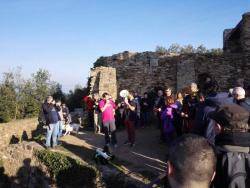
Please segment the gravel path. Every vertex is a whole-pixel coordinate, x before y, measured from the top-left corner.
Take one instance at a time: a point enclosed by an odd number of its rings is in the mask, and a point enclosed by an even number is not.
[[[151,180],[160,174],[164,172],[166,164],[165,162],[165,158],[167,150],[167,146],[163,144],[159,144],[159,130],[151,127],[136,129],[136,145],[132,148],[123,144],[127,139],[127,134],[125,130],[117,131],[118,148],[112,148],[112,152],[116,157],[115,161],[121,168],[129,173],[137,173]],[[100,134],[95,134],[90,131],[82,131],[78,135],[72,134],[73,135],[68,135],[62,138],[63,146],[64,148],[82,159],[87,161],[92,159],[96,148],[103,148],[104,144],[104,135]]]

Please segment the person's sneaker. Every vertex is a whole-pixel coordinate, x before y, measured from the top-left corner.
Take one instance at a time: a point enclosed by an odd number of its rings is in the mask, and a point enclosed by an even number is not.
[[[135,145],[135,143],[131,143],[130,146],[130,147],[134,147]]]
[[[128,141],[125,141],[124,144],[125,145],[129,145],[132,144]]]

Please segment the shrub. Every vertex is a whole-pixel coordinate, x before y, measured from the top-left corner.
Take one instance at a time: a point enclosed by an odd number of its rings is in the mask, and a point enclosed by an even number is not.
[[[165,47],[161,46],[156,46],[155,52],[159,53],[160,54],[164,54],[168,51],[167,50]]]
[[[99,58],[98,58],[94,64],[94,68],[102,66],[106,66],[106,58],[102,56]]]
[[[56,180],[56,184],[60,187],[89,187],[87,188],[95,187],[95,180],[97,176],[97,173],[95,169],[91,167],[84,165],[79,161],[62,154],[45,150],[40,150],[35,152],[35,155],[38,159],[40,161],[47,167],[52,177]]]

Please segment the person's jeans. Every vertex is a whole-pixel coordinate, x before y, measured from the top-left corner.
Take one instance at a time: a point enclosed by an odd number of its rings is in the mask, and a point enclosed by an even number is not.
[[[58,137],[60,137],[62,136],[62,134],[64,122],[62,121],[57,122],[59,123],[59,124],[58,128],[59,126]]]
[[[52,136],[53,146],[53,147],[57,146],[58,133],[59,127],[59,123],[57,122],[58,123],[51,124],[50,123],[48,127],[47,125],[47,130],[46,141],[46,145],[47,147],[51,147],[51,138]]]
[[[127,129],[128,139],[129,142],[133,144],[134,144],[135,140],[135,122],[129,120],[125,120],[125,125]]]
[[[94,127],[95,133],[97,133],[101,131],[101,113],[98,113],[94,112]]]
[[[103,129],[105,136],[105,142],[106,144],[110,144],[110,140],[113,145],[117,144],[116,133],[116,131],[115,120],[111,120],[113,121],[104,122],[103,125]],[[110,132],[111,134],[111,141],[110,138]]]

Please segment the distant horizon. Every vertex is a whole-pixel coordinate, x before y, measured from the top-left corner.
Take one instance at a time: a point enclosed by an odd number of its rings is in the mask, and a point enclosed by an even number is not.
[[[189,0],[182,2],[160,0],[147,2],[140,0],[131,0],[118,2],[113,0],[106,2],[95,0],[90,2],[84,1],[70,1],[64,0],[52,2],[48,0],[38,1],[25,0],[23,1],[0,1],[0,23],[2,27],[0,31],[0,73],[2,78],[2,72],[6,72],[21,65],[24,77],[27,78],[40,68],[48,70],[51,74],[53,80],[61,84],[64,92],[68,92],[74,89],[75,85],[86,85],[90,69],[98,58],[102,56],[109,56],[126,51],[138,53],[149,51],[155,51],[156,46],[160,46],[167,47],[174,43],[180,44],[181,46],[190,44],[196,47],[202,44],[208,49],[215,48],[222,48],[223,42],[223,33],[224,29],[233,28],[239,23],[242,15],[250,10],[250,2],[244,0],[240,2],[233,0],[224,0],[217,2],[213,2],[206,0],[200,2]]]

